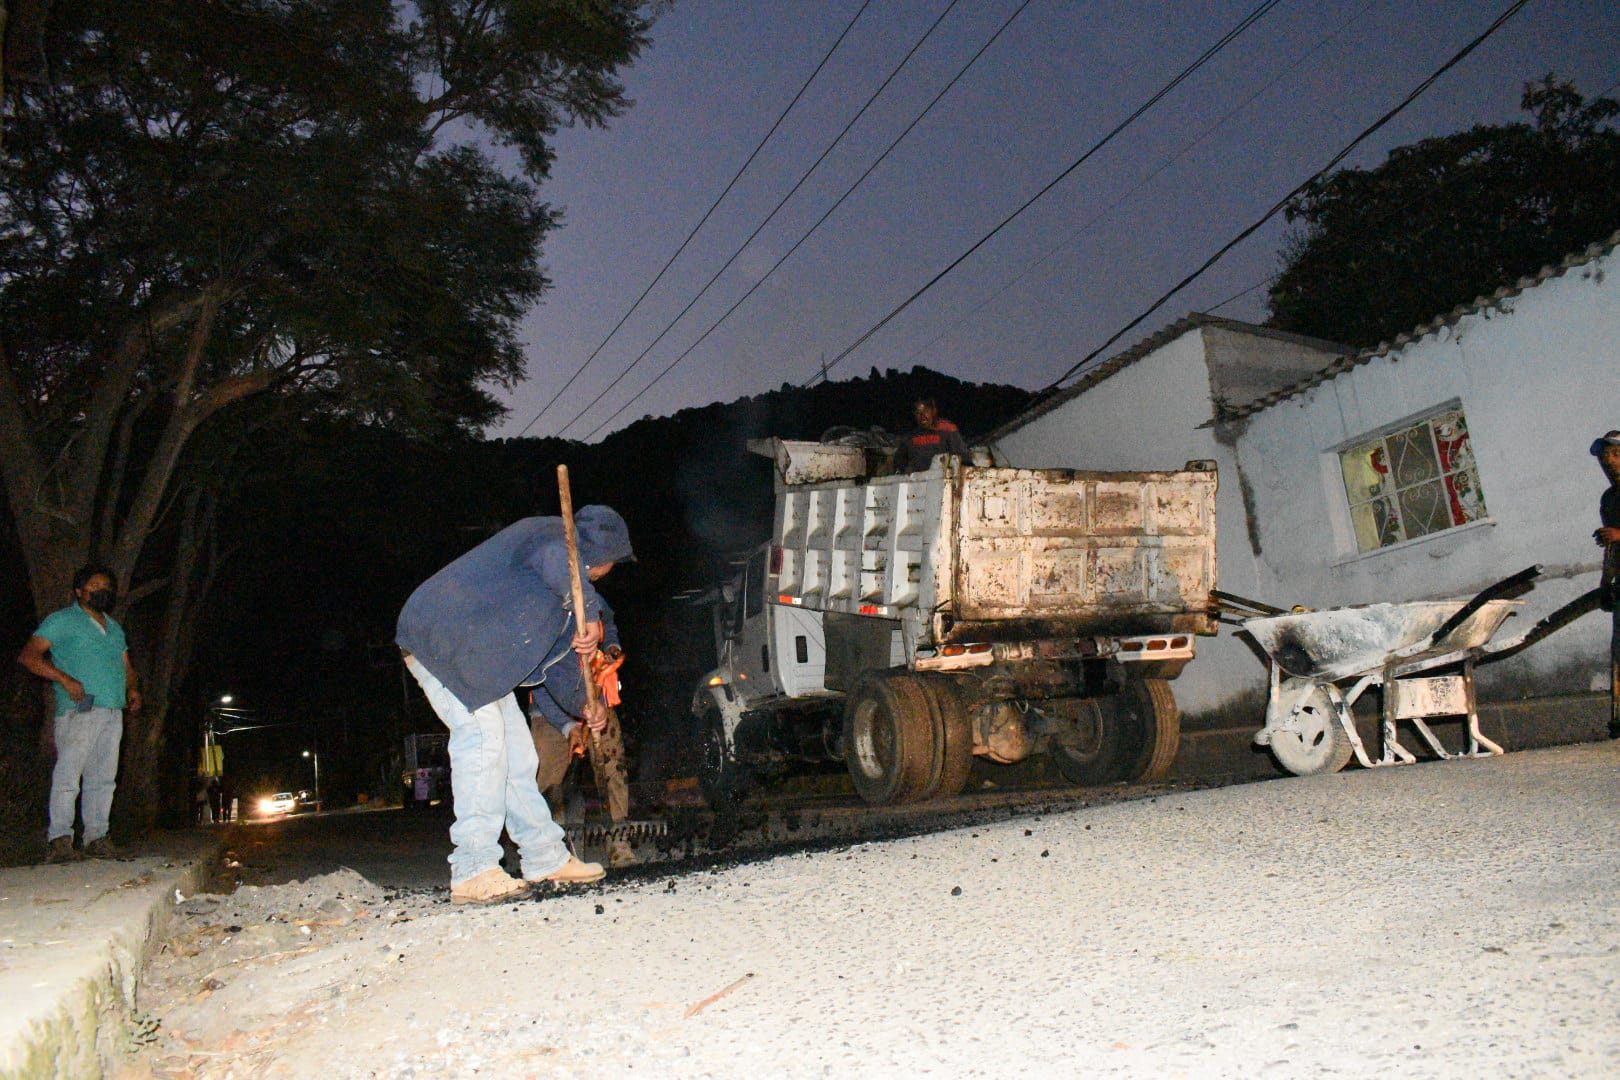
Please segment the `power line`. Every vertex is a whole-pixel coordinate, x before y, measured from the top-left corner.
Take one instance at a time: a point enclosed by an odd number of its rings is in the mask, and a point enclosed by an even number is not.
[[[1265,0],[1236,26],[1108,133],[1049,183],[955,259],[897,307],[866,331],[827,364],[821,374],[840,363],[1013,221],[1137,119],[1144,114],[1256,22],[1265,16],[1281,0]],[[800,386],[808,386],[817,377],[813,376]]]
[[[734,263],[800,189],[916,54],[955,7],[960,0],[951,0],[946,7],[837,135],[763,220],[681,310],[635,358],[630,364],[558,431],[559,436],[581,419],[630,374],[708,292],[715,283]]]
[[[958,72],[855,181],[769,269],[756,283],[752,286],[695,341],[679,354],[654,378],[586,436],[588,441],[667,375],[734,313],[792,256],[877,168],[934,108],[1033,1],[1024,0]]]
[[[1401,101],[1358,135],[1322,167],[1282,198],[1260,218],[1243,230],[1134,319],[1112,335],[1052,382],[1035,393],[1036,401],[1055,390],[1127,333],[1139,325],[1178,293],[1284,209],[1297,196],[1341,162],[1361,144],[1403,111],[1442,76],[1468,56],[1530,1],[1516,0],[1483,31],[1426,78]]]
[[[609,332],[553,396],[518,433],[517,437],[524,436],[572,385],[637,309],[646,297],[664,276],[730,192],[812,84],[873,1],[865,0],[815,68],[722,191],[659,271]]]
[[[1158,176],[1195,149],[1234,117],[1295,71],[1353,23],[1360,21],[1380,0],[1370,1],[1346,19],[1288,66],[1153,169],[1142,177],[1125,193],[1083,223],[1068,236],[1053,245],[999,288],[912,353],[907,360],[915,360],[985,308],[1010,291],[1059,252],[1074,243],[1094,226],[1137,195]]]
[[[1493,160],[1481,157],[1471,157],[1457,168],[1404,203],[1384,207],[1357,220],[1361,227],[1358,233],[1338,233],[1331,236],[1320,236],[1311,242],[1316,245],[1324,245],[1329,251],[1362,241],[1368,233],[1367,225],[1378,226],[1395,219],[1405,219],[1409,212],[1447,194],[1452,186],[1465,179],[1469,179],[1495,164]],[[1213,314],[1221,308],[1254,291],[1278,280],[1284,272],[1276,271],[1205,310]],[[1414,243],[1420,241],[1442,224],[1436,220],[1423,227],[1423,231],[1412,234],[1407,238]],[[1616,81],[1594,95],[1591,100],[1608,96],[1620,83]]]

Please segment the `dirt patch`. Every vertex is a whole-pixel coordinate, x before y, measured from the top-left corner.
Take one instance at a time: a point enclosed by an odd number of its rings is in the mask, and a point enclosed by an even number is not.
[[[434,893],[405,894],[383,890],[350,869],[269,887],[244,884],[233,892],[176,896],[177,930],[151,960],[138,996],[138,1011],[132,1022],[136,1045],[126,1046],[125,1076],[182,1077],[225,1075],[227,1062],[237,1076],[251,1075],[254,1059],[268,1057],[282,1039],[340,1014],[347,999],[403,961],[404,949],[392,943],[404,927],[445,904]],[[248,870],[227,852],[215,874],[216,883]]]

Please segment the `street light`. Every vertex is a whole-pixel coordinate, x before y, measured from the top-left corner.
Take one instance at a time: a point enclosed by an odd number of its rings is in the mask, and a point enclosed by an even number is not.
[[[319,778],[319,764],[318,751],[304,750],[301,755],[305,758],[311,759],[314,772],[314,786],[315,804],[318,811],[321,807],[321,798]]]

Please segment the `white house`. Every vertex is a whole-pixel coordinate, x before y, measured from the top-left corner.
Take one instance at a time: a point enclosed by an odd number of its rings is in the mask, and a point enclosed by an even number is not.
[[[1525,600],[1521,618],[1537,619],[1595,585],[1600,551],[1591,540],[1604,478],[1587,449],[1595,436],[1620,425],[1620,287],[1616,279],[1618,233],[1608,240],[1376,348],[1360,351],[1202,314],[1183,319],[1089,372],[1072,387],[1007,424],[988,439],[999,461],[1016,466],[1127,469],[1172,467],[1193,458],[1213,458],[1220,468],[1218,573],[1223,590],[1279,605],[1316,607],[1465,595],[1536,562],[1545,575]],[[1482,696],[1500,698],[1607,688],[1607,618],[1590,615],[1517,657],[1479,670]],[[1222,631],[1175,685],[1188,718],[1259,724],[1265,670],[1245,640]]]

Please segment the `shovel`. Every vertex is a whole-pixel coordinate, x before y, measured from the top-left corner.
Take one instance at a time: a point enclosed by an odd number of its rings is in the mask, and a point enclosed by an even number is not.
[[[583,580],[567,465],[559,464],[557,468],[560,502],[569,562],[573,612],[576,632],[583,632],[586,611],[583,587]],[[599,701],[599,690],[586,657],[579,655],[588,709]],[[598,751],[596,733],[586,726],[593,753]]]

